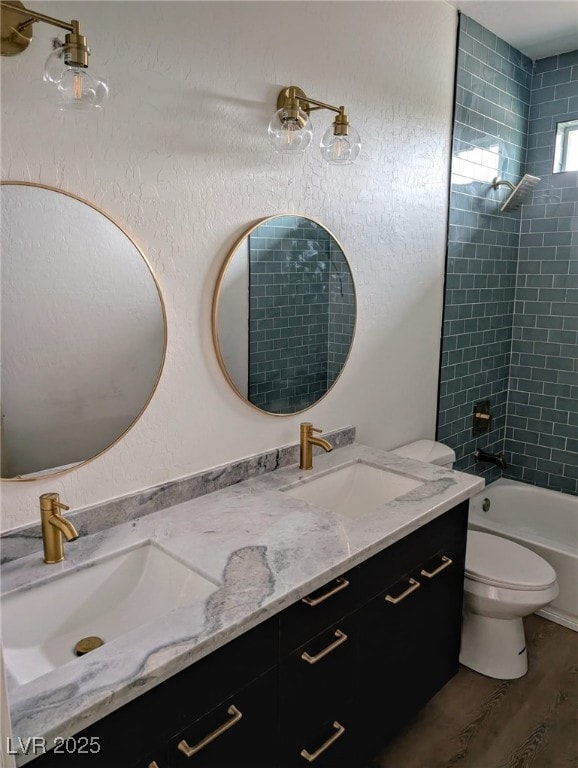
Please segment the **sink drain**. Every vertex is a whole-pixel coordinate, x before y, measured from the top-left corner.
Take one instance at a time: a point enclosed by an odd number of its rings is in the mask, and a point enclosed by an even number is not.
[[[100,637],[96,636],[89,636],[81,639],[77,642],[74,648],[74,654],[80,657],[101,646],[105,643]]]

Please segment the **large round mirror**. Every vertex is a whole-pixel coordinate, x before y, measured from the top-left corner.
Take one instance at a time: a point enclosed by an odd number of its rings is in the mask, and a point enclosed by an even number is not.
[[[297,215],[278,215],[261,220],[244,233],[228,256],[220,272],[213,301],[213,335],[218,358],[226,378],[237,393],[246,401],[262,411],[277,415],[295,414],[309,408],[327,394],[338,378],[347,360],[354,335],[356,312],[356,299],[352,274],[342,248],[334,236],[317,221]]]
[[[1,379],[2,479],[31,479],[66,470],[95,457],[119,439],[132,426],[145,409],[158,383],[166,351],[166,314],[159,287],[147,261],[135,243],[112,219],[89,203],[73,195],[49,187],[21,182],[3,182],[0,188],[2,214],[1,255]]]

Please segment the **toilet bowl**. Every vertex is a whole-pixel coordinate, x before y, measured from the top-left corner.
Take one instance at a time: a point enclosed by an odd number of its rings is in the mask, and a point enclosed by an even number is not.
[[[465,666],[489,677],[501,679],[514,679],[524,675],[528,667],[523,618],[544,607],[558,596],[559,589],[556,572],[543,558],[521,545],[493,534],[470,530],[467,535],[461,644],[459,660]],[[455,451],[435,441],[421,440],[393,450],[397,455],[437,464],[451,468],[455,459]]]
[[[517,543],[492,534],[470,530],[468,534],[465,566],[464,599],[460,660],[463,665],[487,676],[500,679],[514,679],[524,675],[528,667],[523,618],[544,607],[558,596],[559,590],[555,571],[542,557]]]

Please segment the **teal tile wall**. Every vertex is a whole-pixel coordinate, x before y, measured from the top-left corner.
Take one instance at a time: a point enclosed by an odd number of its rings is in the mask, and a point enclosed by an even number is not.
[[[355,324],[355,294],[352,276],[346,259],[339,245],[329,232],[314,221],[303,217],[287,215],[276,217],[255,229],[249,236],[249,369],[248,393],[250,402],[271,413],[295,413],[306,409],[322,397],[340,374],[350,349]]]
[[[513,333],[505,449],[511,460],[507,476],[574,494],[578,491],[578,172],[553,173],[554,147],[557,123],[578,118],[578,51],[538,60],[535,64],[532,84],[526,172],[542,178],[533,195],[532,204],[522,207],[519,259],[513,321]]]
[[[505,187],[494,190],[491,183],[497,176],[515,183],[522,176],[526,151],[532,65],[528,58],[466,16],[460,15],[452,160],[452,172],[444,314],[440,375],[437,439],[454,448],[457,456],[457,469],[483,474],[490,481],[501,473],[493,464],[475,464],[474,452],[478,447],[492,453],[502,453],[504,446],[519,236],[520,213],[500,213],[500,203],[507,191]],[[478,436],[472,433],[472,420],[475,403],[491,400],[493,418],[489,433]]]
[[[578,115],[577,52],[534,62],[462,13],[459,28],[445,299],[440,372],[437,438],[456,449],[458,469],[484,475],[490,482],[503,473],[494,465],[474,462],[475,448],[506,456],[509,465],[504,475],[575,494],[578,489],[578,302],[577,173],[552,174],[553,146],[556,122]],[[509,193],[506,187],[492,188],[495,175],[516,184],[526,171],[543,179],[521,212],[499,212],[499,204]],[[493,417],[487,434],[475,435],[471,427],[475,403],[490,399]]]
[[[356,300],[353,279],[350,269],[342,250],[335,240],[330,239],[329,282],[329,323],[327,371],[327,388],[332,386],[343,369],[349,353],[354,333]]]
[[[329,315],[329,282],[330,240],[328,232],[312,221],[297,216],[282,216],[262,224],[249,236],[249,400],[262,409],[274,413],[299,412],[319,399],[326,392],[328,363],[327,342]]]

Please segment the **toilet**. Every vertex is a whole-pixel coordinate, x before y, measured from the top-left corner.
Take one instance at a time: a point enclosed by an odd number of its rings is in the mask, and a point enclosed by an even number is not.
[[[558,596],[559,589],[556,572],[542,557],[517,543],[496,535],[469,529],[467,536],[460,663],[486,676],[499,679],[514,679],[524,676],[528,667],[523,618],[544,607]],[[440,443],[427,440],[419,440],[392,450],[397,455],[452,468],[456,452]]]

